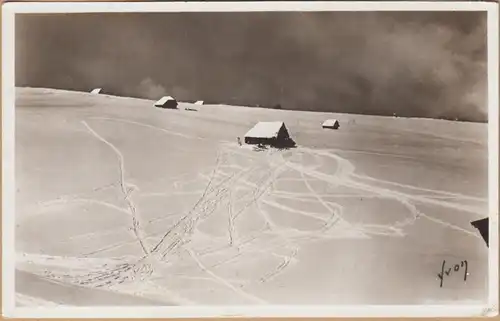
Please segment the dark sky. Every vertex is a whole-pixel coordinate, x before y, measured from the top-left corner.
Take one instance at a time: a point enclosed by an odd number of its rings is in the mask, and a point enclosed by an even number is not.
[[[108,93],[156,99],[168,93],[180,100],[205,100],[211,102],[245,105],[266,105],[282,104],[283,108],[338,112],[444,118],[478,121],[487,121],[486,13],[476,12],[348,12],[280,13],[263,12],[259,13],[143,13],[16,15],[16,86],[46,87],[87,91],[102,86]]]

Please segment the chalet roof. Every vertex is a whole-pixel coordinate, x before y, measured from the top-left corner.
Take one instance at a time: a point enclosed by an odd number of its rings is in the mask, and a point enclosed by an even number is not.
[[[170,101],[176,101],[173,97],[169,96],[165,96],[163,97],[154,104],[157,105],[163,105],[167,102]]]
[[[277,137],[278,134],[280,130],[283,126],[285,126],[284,122],[279,121],[276,121],[272,122],[259,122],[245,134],[245,137],[262,138],[272,138]]]

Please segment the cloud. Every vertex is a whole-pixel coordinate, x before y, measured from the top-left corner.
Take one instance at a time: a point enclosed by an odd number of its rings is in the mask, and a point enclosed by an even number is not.
[[[99,86],[119,95],[156,99],[168,93],[186,100],[201,100],[244,105],[271,105],[281,103],[283,108],[352,113],[449,118],[484,122],[487,118],[486,15],[480,12],[344,12],[260,13],[188,13],[110,14],[100,14],[23,16],[16,20],[16,85],[24,85],[85,90]]]
[[[142,80],[138,86],[135,94],[140,97],[151,99],[159,99],[164,96],[167,95],[167,91],[162,85],[155,83],[153,79],[149,78],[145,78],[147,79]]]

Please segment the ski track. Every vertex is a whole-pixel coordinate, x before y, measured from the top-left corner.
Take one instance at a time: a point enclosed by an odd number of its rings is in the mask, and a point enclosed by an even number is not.
[[[199,173],[197,177],[208,182],[203,190],[177,191],[179,184],[186,184],[185,175],[169,180],[174,186],[174,191],[140,193],[137,197],[170,197],[186,195],[199,195],[197,202],[165,231],[143,235],[139,212],[131,197],[131,193],[140,189],[126,182],[124,157],[119,149],[101,136],[84,121],[81,121],[87,130],[115,153],[119,164],[119,185],[128,209],[104,201],[82,198],[80,194],[39,204],[45,207],[75,203],[96,204],[131,215],[135,240],[117,242],[78,257],[71,258],[25,254],[19,261],[32,263],[37,266],[56,266],[68,272],[46,272],[45,276],[85,286],[119,288],[123,293],[134,292],[127,287],[142,284],[146,289],[142,292],[158,295],[164,292],[169,299],[193,303],[190,299],[168,291],[154,283],[156,266],[168,268],[175,265],[182,250],[189,255],[196,267],[206,273],[208,277],[176,274],[181,278],[207,280],[216,282],[254,303],[267,304],[264,300],[244,291],[241,287],[256,281],[267,282],[278,276],[294,263],[298,262],[296,257],[302,245],[319,240],[335,238],[337,230],[332,229],[339,223],[366,236],[385,236],[400,237],[404,236],[404,228],[422,218],[470,236],[479,237],[475,231],[465,229],[421,212],[415,203],[427,204],[479,215],[477,209],[457,203],[459,200],[485,202],[486,199],[443,191],[423,188],[375,178],[355,173],[355,167],[350,161],[335,154],[333,150],[318,150],[300,147],[295,150],[285,152],[270,150],[262,151],[263,157],[222,140],[214,167],[209,175]],[[326,197],[340,199],[354,197],[362,197],[396,201],[404,206],[408,212],[403,214],[404,218],[391,224],[349,224],[348,219],[349,210],[339,203],[325,200]],[[227,264],[238,263],[238,259],[244,254],[251,254],[251,260],[265,260],[275,256],[283,260],[280,264],[256,280],[226,278],[213,270]],[[197,225],[224,208],[227,215],[227,236],[225,244],[215,245],[221,238],[214,236],[212,249],[198,252],[190,244],[192,235],[200,232]],[[319,230],[302,231],[277,225],[262,206],[263,204],[322,221],[325,226]],[[138,241],[145,256],[138,258],[93,259],[88,256],[131,244]],[[234,223],[244,215],[255,215],[255,210],[262,219],[265,227],[247,234],[240,233]],[[321,214],[295,209],[279,203],[280,198],[319,202],[326,212]],[[363,192],[359,194],[318,193],[309,182],[317,180],[333,186],[347,187]],[[189,139],[203,140],[205,138],[186,135],[143,123],[126,120],[101,117],[91,117],[97,119],[130,124]],[[308,191],[303,193],[276,190],[276,182],[281,181],[303,181]],[[201,259],[207,256],[223,255],[236,248],[238,252],[207,266]],[[124,227],[74,236],[69,240],[115,233]],[[318,171],[326,159],[335,161],[335,171],[330,174]],[[32,304],[43,303],[41,299],[18,296],[18,300]],[[279,177],[288,171],[296,172],[301,176],[296,178]],[[160,235],[161,239],[148,249],[146,241]],[[253,245],[264,237],[271,237],[264,247]],[[304,155],[311,156],[313,164],[304,165]],[[249,165],[244,166],[237,160],[237,156],[249,161]],[[150,220],[150,223],[175,216],[171,215]],[[284,247],[289,254],[279,254],[275,252]],[[244,196],[234,197],[238,191],[245,191]],[[236,211],[237,204],[244,202],[243,206]],[[387,187],[373,185],[368,182],[381,184]],[[156,252],[160,257],[149,257]],[[82,271],[78,275],[70,271]],[[254,174],[262,174],[255,179]],[[414,194],[418,191],[427,194]]]
[[[284,261],[273,271],[264,276],[259,280],[262,282],[266,282],[280,273],[287,267],[292,260],[298,253],[298,249],[297,245],[292,242],[280,229],[274,222],[266,211],[262,209],[260,202],[256,202],[256,206],[259,213],[264,219],[267,225],[272,232],[276,233],[281,240],[283,240],[287,247],[292,249],[292,253],[284,259]],[[277,175],[274,171],[267,181],[272,182],[276,180]],[[285,166],[287,162],[282,161],[282,165]]]
[[[367,180],[385,184],[399,187],[409,189],[413,191],[417,190],[432,193],[434,193],[429,195],[439,194],[433,197],[439,198],[462,199],[466,200],[470,200],[482,202],[487,202],[487,199],[476,197],[469,196],[456,193],[452,193],[450,192],[424,188],[398,183],[380,179],[375,178],[364,175],[353,174],[353,177],[363,180]],[[420,195],[420,197],[427,197],[424,195]]]
[[[253,302],[259,304],[266,304],[266,301],[263,300],[242,290],[241,288],[236,287],[225,279],[220,277],[213,272],[204,265],[199,259],[193,251],[186,247],[185,249],[194,261],[195,261],[202,271],[206,272],[209,275],[215,280],[230,289]]]
[[[117,157],[119,162],[120,178],[120,185],[124,198],[128,205],[132,219],[132,228],[135,235],[145,255],[149,255],[149,250],[148,250],[144,241],[142,238],[140,227],[140,219],[135,205],[131,199],[130,196],[131,191],[126,190],[130,186],[126,183],[125,174],[125,164],[123,155],[120,150],[111,143],[105,139],[101,136],[95,131],[84,121],[81,121],[84,125],[89,131],[92,134],[99,140],[105,144],[113,150]]]
[[[172,131],[159,127],[139,122],[129,120],[125,119],[116,118],[100,117],[91,117],[90,119],[104,120],[106,121],[115,122],[119,122],[147,128],[162,132],[171,135],[185,138],[190,139],[204,140],[204,138],[196,136],[185,135],[177,132]]]
[[[436,205],[461,211],[467,212],[478,215],[477,209],[453,203],[440,201],[433,199],[420,196],[406,194],[404,193],[370,185],[355,181],[350,177],[356,177],[355,175],[351,175],[354,171],[354,166],[346,160],[336,155],[327,152],[317,151],[312,151],[324,155],[333,158],[339,161],[339,166],[338,170],[343,175],[335,177],[341,182],[336,181],[338,184],[362,190],[366,192],[375,193],[381,196],[392,198],[406,206],[414,216],[415,219],[419,217],[422,213],[416,209],[415,205],[408,201],[411,200],[417,201],[428,204]],[[331,182],[333,178],[329,175],[315,171],[308,170],[295,165],[296,168],[316,178]],[[447,223],[446,226],[458,230],[465,231],[451,224]],[[475,233],[467,233],[466,234],[478,237]],[[460,197],[461,195],[456,194],[452,195]],[[396,185],[402,185],[402,184],[393,183]],[[412,187],[407,185],[403,186]]]
[[[100,205],[123,213],[128,215],[132,214],[126,209],[115,205],[111,203],[97,200],[93,199],[78,198],[74,198],[72,199],[67,199],[48,201],[41,204],[40,205],[40,206],[45,207],[51,207],[59,205],[67,205],[71,203],[75,203],[92,204]]]

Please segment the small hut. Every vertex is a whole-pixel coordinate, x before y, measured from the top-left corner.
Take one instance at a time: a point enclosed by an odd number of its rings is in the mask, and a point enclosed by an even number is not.
[[[193,104],[198,105],[203,105],[204,103],[204,101],[200,100],[198,101],[197,101]]]
[[[177,101],[172,97],[170,96],[164,96],[153,105],[156,107],[161,108],[176,109],[178,105]]]
[[[276,147],[290,147],[295,146],[295,142],[291,138],[284,122],[278,121],[273,122],[260,122],[258,123],[246,133],[244,138],[246,144],[251,144],[268,145]]]
[[[327,119],[322,125],[323,128],[332,129],[338,129],[340,125],[338,120],[334,119]]]
[[[92,90],[91,93],[92,94],[100,94],[102,90],[102,88],[96,88]]]

